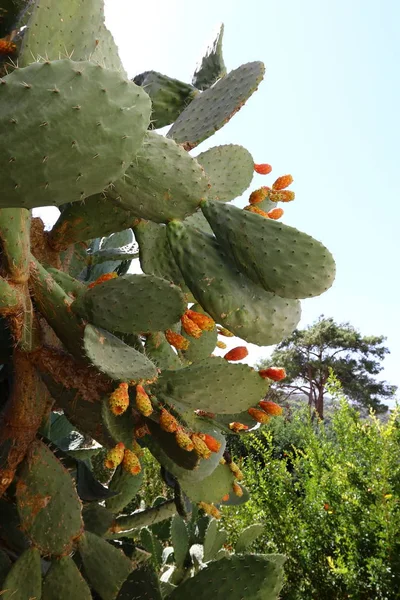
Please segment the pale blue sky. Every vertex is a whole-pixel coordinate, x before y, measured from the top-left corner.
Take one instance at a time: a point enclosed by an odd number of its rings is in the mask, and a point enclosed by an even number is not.
[[[231,122],[200,147],[201,151],[212,145],[237,142],[250,150],[256,162],[270,162],[274,170],[270,177],[255,176],[253,188],[272,182],[272,177],[291,172],[295,180],[296,201],[286,207],[283,221],[324,241],[337,260],[337,279],[332,289],[320,297],[302,302],[303,310],[302,326],[309,324],[322,313],[339,321],[349,321],[364,334],[385,334],[391,354],[385,361],[384,378],[400,386],[399,263],[400,236],[398,230],[400,218],[398,183],[398,147],[400,136],[400,88],[398,68],[400,61],[400,2],[396,0],[249,0],[245,1],[209,0],[194,3],[189,0],[151,1],[148,5],[130,0],[106,0],[107,22],[117,41],[124,64],[130,76],[151,68],[189,82],[196,62],[219,22],[225,22],[224,55],[228,71],[252,59],[265,61],[267,76],[257,92]],[[250,356],[254,359],[267,353],[253,350]]]

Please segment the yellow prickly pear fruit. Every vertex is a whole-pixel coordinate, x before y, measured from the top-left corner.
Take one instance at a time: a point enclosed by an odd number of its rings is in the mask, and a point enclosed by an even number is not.
[[[276,180],[272,186],[273,191],[279,191],[283,190],[289,186],[293,181],[293,177],[289,174],[288,175],[284,175],[280,177]]]
[[[273,202],[289,202],[294,200],[295,198],[295,192],[288,190],[283,190],[279,191],[271,191],[269,197],[269,199]]]
[[[152,414],[153,408],[149,397],[142,385],[136,385],[136,407],[138,411],[146,417]]]
[[[243,474],[239,467],[232,461],[233,462],[229,463],[229,467],[231,471],[237,480],[240,481],[243,479]]]
[[[232,333],[227,329],[223,327],[219,326],[217,328],[218,334],[219,334],[226,337],[234,337],[234,334]]]
[[[160,414],[160,418],[159,422],[160,426],[164,431],[172,433],[176,432],[179,429],[179,425],[177,421],[167,410],[163,408]]]
[[[248,414],[259,423],[264,424],[268,423],[270,419],[269,415],[262,410],[254,408],[250,408],[249,410],[248,408]]]
[[[223,465],[226,464],[226,461],[224,457],[221,457],[219,461],[219,464]]]
[[[126,448],[123,456],[122,465],[123,469],[133,475],[138,475],[141,471],[141,465],[138,456],[132,451]]]
[[[169,344],[174,347],[178,350],[187,350],[189,346],[190,342],[185,338],[181,335],[169,329],[165,331],[165,336]]]
[[[221,349],[226,349],[227,347],[227,346],[224,342],[220,341],[217,341],[216,347],[220,348]]]
[[[115,272],[110,272],[112,273],[107,273],[102,275],[99,277],[93,282],[88,285],[89,290],[90,289],[102,283],[118,277],[117,273]]]
[[[207,459],[211,456],[211,452],[204,441],[202,440],[200,436],[196,434],[192,434],[191,437],[196,453],[202,458]]]
[[[108,451],[105,460],[104,464],[106,468],[110,469],[114,469],[121,464],[124,457],[125,445],[120,441],[115,447]]]
[[[233,492],[239,497],[242,497],[243,495],[243,490],[241,486],[235,482],[232,485]]]
[[[123,414],[127,409],[129,405],[128,383],[120,383],[117,389],[110,395],[109,400],[109,406],[112,413],[117,416]]]
[[[213,319],[207,315],[189,309],[186,312],[187,316],[203,331],[211,331],[214,329],[215,323]]]
[[[270,189],[269,187],[265,186],[262,187],[256,190],[251,193],[249,199],[249,203],[252,205],[259,203],[266,199],[269,193]]]
[[[175,434],[175,438],[177,443],[179,447],[185,450],[190,452],[194,449],[194,445],[188,434],[181,429],[179,429]]]
[[[185,313],[181,318],[182,327],[187,334],[197,339],[202,335],[202,329]]]
[[[199,508],[203,509],[205,513],[215,518],[215,519],[219,519],[221,518],[221,514],[219,510],[212,504],[207,503],[203,502],[199,502],[198,504]]]

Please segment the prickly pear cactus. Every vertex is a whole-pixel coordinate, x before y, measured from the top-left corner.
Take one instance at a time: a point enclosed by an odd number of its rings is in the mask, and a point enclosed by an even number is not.
[[[256,61],[227,72],[222,58],[222,27],[188,85],[151,71],[128,80],[110,32],[105,28],[103,0],[17,0],[8,0],[0,8],[0,454],[0,595],[5,598],[98,598],[110,600],[142,596],[181,598],[195,588],[199,596],[260,598],[278,598],[283,566],[265,557],[230,556],[221,548],[226,537],[211,520],[201,540],[195,522],[199,510],[217,519],[224,505],[246,503],[250,494],[242,483],[243,474],[226,451],[227,435],[244,435],[251,427],[272,417],[261,403],[272,380],[246,364],[235,364],[247,355],[246,341],[266,345],[278,342],[295,328],[301,315],[299,300],[322,293],[334,280],[334,262],[327,248],[309,236],[276,221],[283,212],[278,206],[294,199],[289,175],[251,192],[245,211],[229,203],[248,190],[254,174],[269,173],[270,165],[255,165],[251,154],[237,143],[211,148],[195,157],[189,152],[233,117],[262,81],[265,65]],[[151,453],[160,464],[164,481],[173,488],[174,499],[161,501],[144,510],[132,510],[145,480],[146,454]],[[173,577],[157,578],[153,571],[162,561],[162,547],[152,527],[173,517],[170,533],[176,567]],[[50,232],[31,209],[48,206],[58,207],[60,215]],[[233,335],[241,339],[222,358],[213,354]],[[242,589],[232,589],[231,575],[240,568]],[[152,130],[167,123],[172,125],[166,137]],[[129,539],[139,535],[146,550],[137,549]],[[243,534],[240,552],[256,531]],[[209,576],[214,581],[212,591],[204,584]]]

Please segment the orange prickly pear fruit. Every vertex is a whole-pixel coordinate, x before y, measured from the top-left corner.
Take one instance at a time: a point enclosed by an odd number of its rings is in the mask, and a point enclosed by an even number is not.
[[[200,436],[196,434],[192,434],[191,437],[196,453],[202,458],[206,459],[210,458],[211,454],[211,452],[206,444],[201,438]]]
[[[217,453],[220,449],[221,447],[221,443],[212,436],[208,434],[206,434],[200,433],[202,434],[198,434],[205,443],[208,448],[211,452]]]
[[[159,422],[160,426],[164,431],[172,433],[176,432],[179,428],[179,425],[176,419],[164,408],[161,410]]]
[[[254,191],[250,194],[249,199],[249,204],[252,205],[259,203],[266,199],[269,194],[270,190],[270,188],[266,186],[264,186]]]
[[[232,487],[234,494],[238,496],[238,497],[242,497],[243,495],[243,490],[241,486],[237,483],[235,481],[232,485]]]
[[[212,504],[210,504],[203,502],[199,502],[198,506],[203,509],[205,513],[215,518],[215,519],[219,519],[221,518],[221,514],[219,510]]]
[[[224,356],[225,359],[229,361],[238,361],[243,359],[248,356],[248,352],[247,348],[243,346],[239,346],[234,348],[227,352]]]
[[[105,460],[104,464],[106,468],[110,469],[114,469],[121,464],[124,457],[124,453],[125,447],[123,443],[119,442],[115,447],[108,451]]]
[[[207,315],[189,309],[186,312],[187,316],[193,321],[194,321],[199,328],[204,331],[211,331],[215,328],[215,323],[213,319]]]
[[[135,427],[134,432],[135,437],[139,439],[145,436],[146,435],[151,434],[151,433],[146,423],[143,425],[139,425]]]
[[[132,451],[126,448],[123,456],[122,465],[123,469],[133,475],[138,475],[141,471],[141,465],[138,456]]]
[[[187,313],[185,313],[181,318],[182,327],[187,334],[197,339],[202,335],[202,330],[192,319],[188,317]]]
[[[270,418],[268,414],[263,411],[259,409],[254,408],[250,408],[249,410],[248,408],[248,414],[258,422],[262,424],[265,424],[269,422]]]
[[[190,452],[194,449],[194,445],[190,438],[188,434],[181,429],[179,429],[175,434],[175,438],[177,443],[179,447],[185,450]]]
[[[289,174],[290,175],[284,175],[280,177],[276,180],[272,186],[273,191],[278,191],[283,190],[289,186],[293,181],[293,177]]]
[[[181,335],[169,329],[165,331],[165,336],[169,344],[179,350],[187,350],[189,346],[189,340],[188,340]]]
[[[102,283],[118,277],[117,273],[115,272],[110,272],[112,273],[107,273],[102,275],[99,277],[93,282],[88,285],[88,288],[92,288]]]
[[[146,417],[152,414],[153,408],[150,399],[148,395],[144,389],[143,386],[138,384],[136,387],[136,407],[139,412]]]
[[[259,174],[265,175],[271,173],[272,169],[271,165],[264,163],[260,164],[254,164],[254,171]]]
[[[129,405],[128,383],[120,383],[117,389],[110,395],[109,400],[109,404],[111,412],[115,415],[120,415],[124,413],[127,409]]]
[[[206,417],[212,419],[215,417],[215,413],[208,412],[203,410],[195,410],[196,415],[202,417]]]
[[[223,327],[219,326],[217,328],[218,334],[219,334],[226,337],[234,337],[234,334],[232,333],[227,329]]]
[[[229,424],[229,427],[232,431],[237,432],[244,431],[250,428],[246,425],[239,422],[233,422]]]
[[[0,55],[8,55],[12,54],[16,51],[17,47],[14,43],[9,40],[5,38],[1,38],[0,41]]]
[[[271,209],[267,214],[270,219],[277,220],[281,217],[284,213],[283,209],[279,208],[273,208],[275,209]]]
[[[286,376],[286,372],[284,368],[272,367],[269,368],[260,370],[259,375],[264,379],[270,379],[274,381],[279,381],[285,378]]]
[[[278,416],[282,414],[283,410],[281,406],[280,406],[274,402],[270,401],[263,400],[259,402],[259,404],[260,408],[265,411],[268,415],[274,416]]]
[[[216,346],[217,347],[221,349],[226,349],[227,347],[227,346],[224,342],[220,341],[217,341]]]
[[[269,218],[268,213],[266,212],[254,205],[250,205],[245,207],[244,207],[243,211],[244,210],[257,214],[265,218]]]
[[[243,479],[243,474],[237,464],[232,461],[233,462],[229,463],[229,467],[231,471],[237,480],[240,481]]]
[[[223,502],[225,502],[229,500],[229,495],[230,497],[229,493],[225,495],[224,495],[221,500]]]
[[[295,192],[288,190],[284,190],[280,191],[272,191],[270,194],[270,200],[274,202],[289,202],[294,200],[295,198]]]

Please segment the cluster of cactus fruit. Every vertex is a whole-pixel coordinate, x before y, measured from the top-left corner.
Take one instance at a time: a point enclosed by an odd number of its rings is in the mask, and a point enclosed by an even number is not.
[[[129,600],[142,597],[178,599],[193,592],[200,598],[277,598],[282,584],[282,562],[263,555],[224,556],[191,578],[161,588],[150,564],[136,548],[126,549],[122,541],[135,537],[138,530],[178,515],[174,537],[184,536],[185,521],[199,509],[217,518],[223,505],[243,503],[249,498],[240,470],[226,451],[226,435],[241,435],[281,410],[263,399],[271,382],[285,377],[281,368],[258,371],[239,361],[247,356],[246,342],[274,345],[295,329],[300,317],[300,299],[319,295],[332,285],[336,266],[330,252],[317,240],[276,220],[283,214],[275,203],[293,200],[288,174],[250,193],[249,205],[243,210],[231,203],[250,187],[254,174],[268,175],[272,167],[256,163],[246,148],[232,144],[214,147],[195,156],[189,153],[230,119],[258,87],[265,73],[262,62],[247,63],[227,74],[222,56],[222,29],[195,72],[191,86],[151,71],[129,80],[112,37],[104,23],[103,0],[5,0],[0,3],[0,406],[0,586],[2,598]],[[143,485],[143,448],[150,450],[174,485],[174,499],[132,514],[120,514]],[[101,448],[106,450],[105,466],[111,473],[106,487],[93,476],[91,457]],[[49,205],[60,208],[60,217],[49,232],[31,210]],[[242,343],[221,357],[212,354],[226,345],[219,337],[239,337]],[[140,261],[141,274],[127,273],[133,260]],[[154,129],[172,124],[165,137]]]

